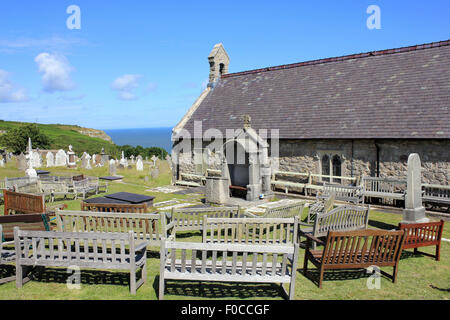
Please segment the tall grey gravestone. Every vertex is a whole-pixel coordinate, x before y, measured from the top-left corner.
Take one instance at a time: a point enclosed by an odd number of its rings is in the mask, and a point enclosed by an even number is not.
[[[429,220],[425,215],[425,209],[422,203],[422,194],[421,171],[421,161],[419,155],[415,153],[409,155],[407,166],[407,188],[405,198],[405,208],[403,211],[403,219],[402,223],[417,223],[428,222]]]

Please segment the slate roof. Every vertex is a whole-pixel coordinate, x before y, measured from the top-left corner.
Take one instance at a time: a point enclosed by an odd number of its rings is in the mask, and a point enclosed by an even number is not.
[[[450,139],[450,40],[440,42],[305,62],[224,75],[198,107],[183,127],[192,133],[194,121],[202,121],[203,132],[210,128],[216,128],[225,133],[225,129],[237,129],[243,126],[243,115],[249,114],[252,120],[251,124],[253,129],[279,129],[280,139],[386,139],[399,138]]]

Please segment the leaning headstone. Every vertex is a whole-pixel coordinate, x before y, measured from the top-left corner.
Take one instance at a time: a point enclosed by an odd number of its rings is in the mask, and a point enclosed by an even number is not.
[[[422,202],[422,194],[421,171],[421,163],[419,155],[415,153],[409,155],[407,166],[407,188],[405,198],[405,208],[403,211],[403,219],[402,223],[417,223],[428,222],[429,220],[425,215],[425,209]]]
[[[55,165],[55,158],[53,153],[49,151],[48,153],[47,151],[46,160],[46,166],[47,168],[52,167]]]
[[[19,153],[21,154],[17,157],[17,166],[18,170],[23,171],[25,171],[27,168],[27,164],[25,155],[23,153]]]
[[[66,166],[67,162],[67,156],[64,150],[60,149],[56,154],[55,161],[55,166],[59,167],[60,166]]]
[[[143,171],[144,169],[143,161],[140,159],[138,159],[136,163],[136,170],[139,171]]]
[[[109,173],[111,176],[115,176],[117,172],[116,161],[113,159],[112,158],[109,162]]]

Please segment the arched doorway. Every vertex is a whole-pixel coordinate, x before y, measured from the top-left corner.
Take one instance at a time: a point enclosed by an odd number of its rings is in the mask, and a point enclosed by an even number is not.
[[[250,183],[249,170],[250,163],[249,162],[249,155],[241,144],[236,141],[230,141],[228,144],[227,142],[224,148],[230,182],[230,191],[231,195],[237,197],[246,198],[247,192],[247,187]]]

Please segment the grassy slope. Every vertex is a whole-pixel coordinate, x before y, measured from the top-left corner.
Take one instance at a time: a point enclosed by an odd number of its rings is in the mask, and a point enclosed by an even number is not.
[[[358,272],[326,272],[323,289],[319,289],[313,282],[302,274],[304,249],[301,249],[297,269],[295,292],[295,299],[446,299],[450,299],[450,243],[443,240],[441,250],[441,261],[438,262],[431,258],[423,255],[411,256],[412,250],[407,250],[400,263],[397,283],[395,284],[383,276],[381,280],[381,288],[369,290],[366,284],[368,279],[365,270]],[[25,284],[21,290],[16,289],[14,281],[0,286],[0,299],[151,299],[157,299],[159,268],[159,249],[155,248],[149,252],[147,262],[147,283],[138,290],[136,296],[129,295],[128,274],[124,272],[89,270],[81,269],[81,290],[69,290],[66,285],[68,275],[65,269],[49,268],[43,273],[42,277]],[[167,284],[165,299],[283,299],[277,286],[269,284],[247,284],[217,283],[173,282]],[[168,184],[170,180],[167,164],[163,163],[160,177],[145,184],[144,176],[148,171],[147,166],[142,174],[132,170],[119,170],[118,174],[126,176],[123,183],[111,183],[107,193],[126,191],[152,195],[156,196],[155,203],[175,198],[188,200],[192,199],[192,195],[178,195],[159,193],[152,193],[145,190],[151,187]],[[400,215],[371,211],[369,225],[373,228],[394,229],[402,219]],[[177,241],[202,241],[200,232],[177,233]],[[0,169],[0,177],[21,175],[10,163],[6,169]],[[54,168],[51,174],[75,174],[84,171]],[[83,172],[91,175],[103,175],[107,173],[105,167]],[[80,209],[80,200],[75,201],[60,201],[68,204],[69,209],[76,210]],[[0,277],[2,272],[14,273],[14,266],[0,267]],[[443,238],[450,239],[450,223],[446,223]],[[427,247],[420,250],[429,253],[434,253],[434,247]],[[382,268],[391,274],[393,268]],[[311,263],[309,267],[311,272],[315,271]]]
[[[49,137],[51,141],[51,149],[62,149],[67,150],[69,144],[72,144],[73,150],[80,155],[85,151],[91,154],[100,153],[103,146],[106,151],[115,151],[115,145],[109,142],[99,138],[91,137],[82,134],[77,131],[77,127],[73,126],[53,124],[37,124],[40,131]],[[0,130],[8,130],[23,125],[23,123],[6,121],[0,121]]]

